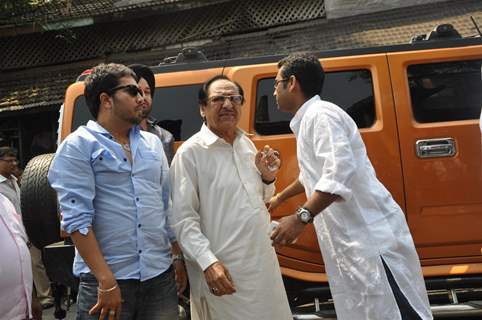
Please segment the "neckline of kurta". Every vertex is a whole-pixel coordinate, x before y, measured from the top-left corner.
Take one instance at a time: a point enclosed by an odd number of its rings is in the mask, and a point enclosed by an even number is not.
[[[303,103],[301,107],[299,108],[290,122],[290,127],[293,132],[297,133],[300,123],[303,117],[311,105],[317,101],[321,101],[321,99],[319,95],[315,95]]]
[[[203,124],[200,131],[200,137],[207,146],[209,146],[213,144],[218,141],[221,141],[226,144],[232,146],[232,145],[217,135],[205,124]],[[237,135],[233,143],[238,140],[243,135],[245,135],[245,133],[242,129],[238,128],[236,128]]]

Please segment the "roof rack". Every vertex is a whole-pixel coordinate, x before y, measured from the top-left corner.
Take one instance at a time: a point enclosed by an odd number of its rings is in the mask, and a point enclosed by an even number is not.
[[[167,57],[158,65],[172,64],[185,63],[200,62],[204,62],[208,61],[208,60],[201,50],[197,50],[196,48],[183,48],[180,53],[176,56]]]
[[[410,43],[414,43],[424,41],[433,41],[451,39],[461,39],[462,37],[458,31],[454,28],[452,24],[440,24],[435,27],[429,34],[424,34],[413,36],[410,41]]]

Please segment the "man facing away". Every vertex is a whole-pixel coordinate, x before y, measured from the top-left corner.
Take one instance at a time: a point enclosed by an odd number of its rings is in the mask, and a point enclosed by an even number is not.
[[[13,205],[18,215],[21,216],[21,196],[17,178],[15,174],[18,169],[17,162],[17,151],[10,147],[4,146],[6,147],[0,147],[0,194],[4,195]],[[31,257],[33,277],[35,288],[34,292],[37,296],[43,308],[47,308],[52,307],[54,301],[50,285],[50,281],[46,272],[42,259],[41,250],[29,243],[29,249]]]
[[[308,200],[295,214],[282,218],[271,236],[275,244],[290,244],[303,232],[307,223],[313,223],[317,234],[338,319],[342,320],[365,319],[369,320],[432,319],[418,257],[402,210],[377,178],[356,125],[347,113],[334,104],[321,100],[319,96],[323,85],[324,73],[319,61],[312,55],[295,54],[279,61],[274,93],[280,110],[295,114],[290,124],[297,140],[297,154],[300,173],[299,178],[270,200],[270,210],[274,209],[285,200],[304,191]]]
[[[93,69],[85,81],[85,95],[88,107],[96,121],[90,121],[68,136],[60,146],[53,161],[48,177],[53,188],[57,191],[60,205],[63,215],[62,226],[71,236],[76,248],[74,264],[74,274],[80,277],[77,319],[162,319],[169,320],[178,318],[177,296],[173,270],[171,258],[171,243],[176,242],[167,222],[167,213],[169,209],[169,189],[168,164],[159,139],[153,134],[140,130],[138,125],[142,119],[143,94],[137,83],[137,77],[131,69],[119,64],[101,64]]]

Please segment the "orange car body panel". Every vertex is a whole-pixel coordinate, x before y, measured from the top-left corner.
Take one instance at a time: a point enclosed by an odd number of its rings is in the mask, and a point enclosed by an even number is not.
[[[373,126],[360,130],[370,158],[381,181],[390,191],[404,211],[416,245],[426,277],[482,273],[482,159],[480,138],[478,120],[469,120],[420,124],[413,119],[407,75],[407,66],[420,63],[451,61],[463,59],[482,59],[482,45],[475,46],[333,57],[320,60],[326,72],[366,69],[371,72],[376,113],[376,118]],[[248,133],[258,148],[267,144],[280,151],[282,168],[275,185],[279,191],[295,179],[299,174],[296,156],[296,142],[293,134],[260,135],[254,130],[257,82],[262,79],[275,77],[277,70],[276,62],[268,63],[213,68],[190,71],[181,71],[156,74],[156,87],[167,87],[202,83],[214,75],[222,73],[241,84],[245,92],[246,101],[243,107],[239,126]],[[292,245],[277,249],[279,261],[284,275],[306,281],[326,282],[327,280],[317,240],[312,226],[308,226],[307,231]],[[423,159],[417,158],[414,145],[418,139],[451,137],[455,139],[458,152],[454,157]],[[77,98],[83,94],[83,83],[75,83],[69,87],[66,94],[62,124],[61,139],[65,138],[71,131],[74,104]],[[306,199],[301,195],[291,199],[272,213],[273,220],[293,213]],[[176,148],[182,143],[176,141]]]

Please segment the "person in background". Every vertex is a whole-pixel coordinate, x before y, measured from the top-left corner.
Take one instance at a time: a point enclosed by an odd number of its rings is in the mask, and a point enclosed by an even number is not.
[[[33,289],[31,260],[28,245],[28,239],[21,221],[21,216],[17,214],[14,206],[4,195],[0,194],[0,251],[2,255],[0,262],[0,320],[22,320],[27,319],[42,320],[42,307],[35,294]]]
[[[152,107],[155,90],[155,79],[152,70],[147,66],[139,64],[128,65],[136,74],[139,78],[138,85],[144,93],[144,101],[142,119],[140,125],[142,129],[156,135],[161,141],[169,164],[171,164],[174,154],[174,136],[168,131],[156,124],[156,119],[150,116],[152,111]]]
[[[320,98],[324,77],[322,66],[316,57],[306,54],[292,54],[278,63],[278,72],[275,79],[274,93],[280,110],[294,114],[290,126],[296,137],[299,172],[298,178],[270,200],[270,211],[287,199],[305,191],[307,200],[294,214],[282,218],[270,237],[276,245],[292,244],[304,230],[307,224],[314,224],[325,266],[338,320],[417,319],[432,319],[430,307],[419,260],[404,214],[389,192],[377,178],[356,125],[349,115],[339,107]]]
[[[21,216],[21,200],[20,189],[18,183],[18,179],[15,175],[18,169],[17,162],[17,154],[16,150],[10,147],[5,146],[0,148],[0,193],[7,197],[14,206],[16,212]],[[51,290],[50,281],[48,277],[43,263],[41,250],[31,244],[29,245],[30,250],[34,282],[37,296],[41,304],[44,309],[50,308],[54,305],[54,301]]]

